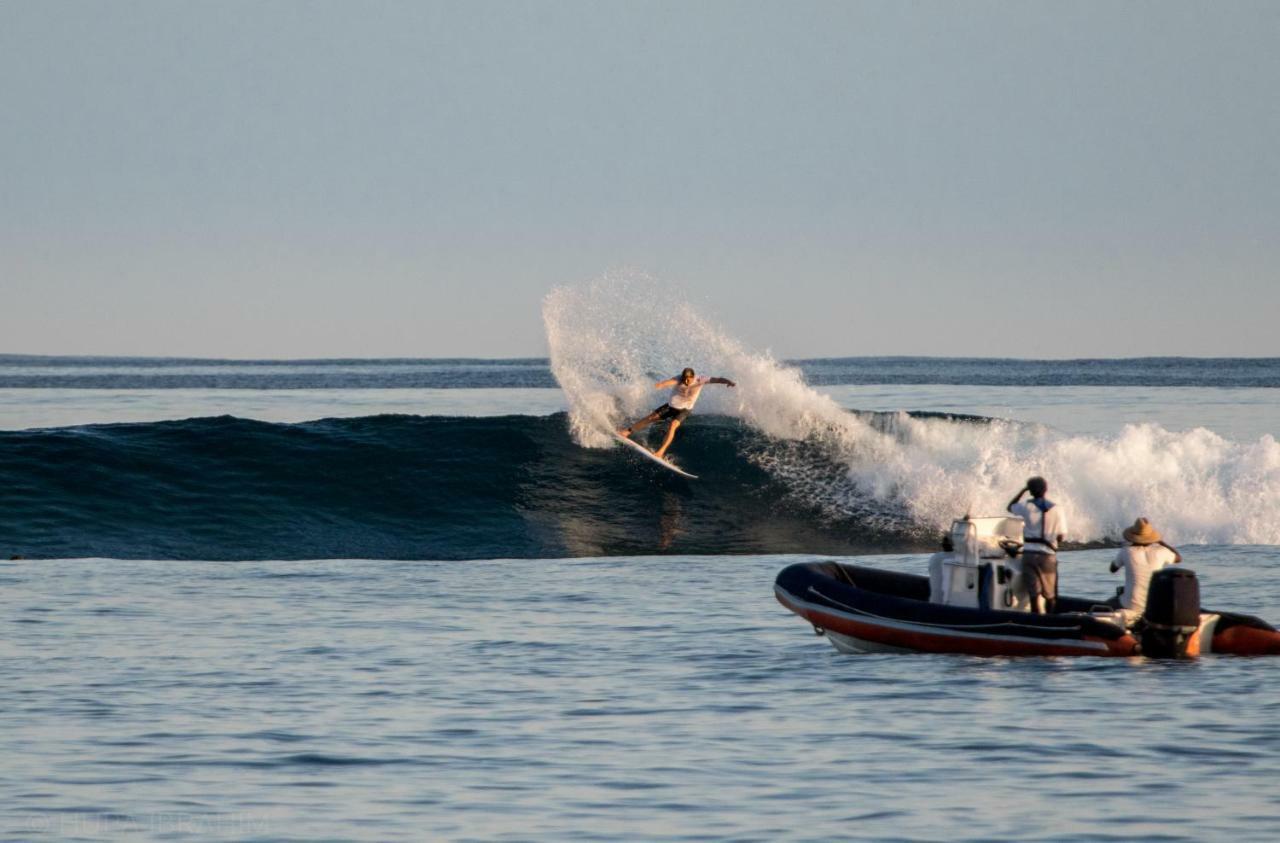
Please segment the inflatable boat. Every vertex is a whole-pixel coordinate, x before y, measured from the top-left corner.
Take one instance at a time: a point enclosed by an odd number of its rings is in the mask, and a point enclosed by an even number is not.
[[[1022,580],[1020,558],[1021,520],[1008,518],[965,518],[954,523],[950,536],[951,550],[931,556],[928,576],[887,571],[829,560],[793,564],[778,574],[774,593],[784,607],[805,619],[841,652],[920,652],[999,656],[1139,656],[1182,658],[1205,654],[1280,655],[1280,632],[1262,620],[1247,615],[1201,610],[1197,575],[1182,566],[1164,568],[1152,576],[1145,612],[1136,621],[1105,602],[1060,596],[1053,614],[1033,614]]]

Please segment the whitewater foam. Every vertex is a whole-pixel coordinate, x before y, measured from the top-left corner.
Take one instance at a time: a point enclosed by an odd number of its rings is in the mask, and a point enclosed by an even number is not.
[[[608,431],[662,402],[651,385],[687,367],[736,380],[737,390],[705,390],[698,410],[731,416],[768,437],[743,455],[786,485],[793,497],[836,517],[852,515],[889,529],[943,529],[957,514],[1002,512],[1012,493],[1032,474],[1049,477],[1052,497],[1069,512],[1070,540],[1114,540],[1139,514],[1152,519],[1170,540],[1187,543],[1280,544],[1280,444],[1269,434],[1251,443],[1233,442],[1203,428],[1175,433],[1154,424],[1129,424],[1110,436],[1069,435],[1043,425],[999,419],[986,423],[898,415],[878,424],[844,409],[806,384],[799,370],[746,347],[710,321],[680,291],[637,273],[614,273],[589,284],[553,289],[543,306],[552,371],[565,394],[572,436],[581,447],[613,447]]]

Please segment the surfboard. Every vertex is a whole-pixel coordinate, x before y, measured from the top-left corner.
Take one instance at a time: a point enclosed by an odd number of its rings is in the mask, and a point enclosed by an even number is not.
[[[698,479],[697,476],[685,471],[666,459],[659,457],[641,444],[614,432],[613,437],[623,444],[649,460],[679,475],[692,479]]]

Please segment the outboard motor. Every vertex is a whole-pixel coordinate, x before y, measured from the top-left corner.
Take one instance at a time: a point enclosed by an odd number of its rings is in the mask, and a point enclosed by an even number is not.
[[[1141,621],[1135,630],[1139,634],[1142,654],[1158,658],[1185,658],[1188,645],[1200,624],[1200,600],[1198,580],[1193,571],[1178,567],[1164,567],[1152,576],[1149,587],[1147,604]]]

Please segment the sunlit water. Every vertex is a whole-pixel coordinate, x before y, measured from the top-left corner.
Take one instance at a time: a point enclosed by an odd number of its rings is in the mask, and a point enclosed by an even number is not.
[[[793,558],[652,557],[455,563],[342,561],[214,563],[81,560],[0,562],[0,610],[7,626],[0,647],[0,825],[12,839],[501,840],[1267,840],[1280,830],[1280,673],[1275,659],[1213,657],[1187,663],[1134,660],[841,655],[772,598],[772,576]],[[1183,549],[1203,580],[1206,603],[1280,619],[1276,548],[1201,547]],[[1063,556],[1064,594],[1108,593],[1105,550]],[[920,571],[921,557],[875,557],[873,564]]]

